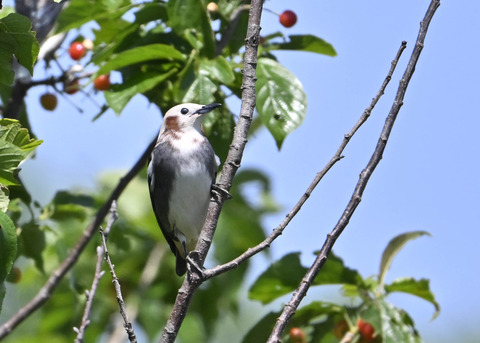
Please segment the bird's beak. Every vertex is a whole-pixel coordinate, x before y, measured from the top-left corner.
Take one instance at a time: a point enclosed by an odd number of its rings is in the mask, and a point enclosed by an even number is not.
[[[201,108],[194,113],[201,114],[205,114],[222,105],[219,103],[213,103],[211,104],[205,105]]]

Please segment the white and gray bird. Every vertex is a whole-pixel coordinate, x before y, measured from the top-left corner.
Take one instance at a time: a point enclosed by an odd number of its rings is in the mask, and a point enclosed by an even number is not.
[[[211,145],[201,131],[201,124],[206,113],[211,111],[221,105],[217,103],[206,105],[187,103],[173,107],[165,114],[159,134],[148,165],[148,178],[149,188],[153,209],[158,223],[172,251],[176,256],[176,273],[180,276],[186,272],[186,258],[189,252],[194,250],[201,230],[205,222],[209,204],[211,188],[214,182],[218,167],[217,158]]]

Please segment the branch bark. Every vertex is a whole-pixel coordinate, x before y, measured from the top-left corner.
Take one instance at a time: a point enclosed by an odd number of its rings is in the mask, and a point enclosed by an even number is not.
[[[399,85],[394,102],[385,123],[372,156],[364,170],[362,171],[352,196],[340,219],[334,228],[329,234],[314,262],[305,275],[289,302],[285,306],[283,311],[277,321],[267,342],[270,343],[280,343],[282,334],[286,326],[295,313],[300,303],[305,296],[313,281],[325,263],[328,255],[332,249],[334,244],[345,228],[360,202],[364,191],[370,178],[381,159],[394,124],[400,109],[403,104],[405,94],[422,50],[429,24],[436,10],[440,5],[440,0],[432,0],[423,20],[420,25],[420,29],[415,46],[408,64]]]
[[[52,273],[44,286],[39,291],[31,301],[22,308],[6,322],[0,328],[0,340],[6,336],[17,326],[26,319],[44,304],[49,299],[64,276],[75,264],[79,257],[110,210],[113,201],[117,200],[128,184],[138,173],[145,165],[148,158],[155,143],[155,138],[142,154],[135,164],[119,182],[103,206],[100,208],[90,224],[84,232],[82,236],[63,263]]]
[[[260,23],[263,4],[263,0],[252,0],[250,7],[244,61],[242,92],[242,100],[239,118],[234,133],[232,143],[218,183],[213,193],[204,227],[200,235],[196,248],[197,255],[191,254],[202,266],[210,247],[221,210],[225,201],[230,197],[229,192],[234,177],[240,165],[247,140],[247,135],[251,124],[256,103],[255,85],[256,81],[257,52],[259,41]],[[170,317],[166,324],[162,334],[161,342],[174,342],[187,312],[189,305],[196,290],[205,280],[200,270],[189,270],[185,279],[179,291]]]

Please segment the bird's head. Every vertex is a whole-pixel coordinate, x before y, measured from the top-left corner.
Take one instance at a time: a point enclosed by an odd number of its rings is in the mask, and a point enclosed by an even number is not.
[[[165,114],[160,133],[167,131],[165,130],[180,131],[188,130],[192,128],[198,130],[196,131],[201,132],[201,124],[205,114],[222,105],[218,103],[214,103],[207,105],[203,105],[191,103],[185,103],[173,107]]]

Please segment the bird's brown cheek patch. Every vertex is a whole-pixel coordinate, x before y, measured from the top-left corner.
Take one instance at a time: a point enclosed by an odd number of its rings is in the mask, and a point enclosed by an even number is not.
[[[166,128],[167,130],[178,131],[179,129],[179,125],[178,118],[175,116],[171,117],[166,118]]]

